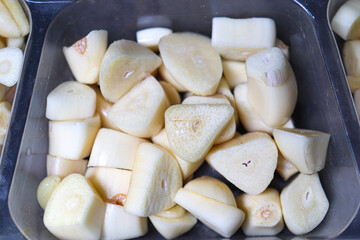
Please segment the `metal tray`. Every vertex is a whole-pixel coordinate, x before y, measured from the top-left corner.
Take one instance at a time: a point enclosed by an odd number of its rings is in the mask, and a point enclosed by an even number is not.
[[[45,228],[42,221],[43,211],[36,201],[36,190],[39,183],[46,175],[45,163],[48,146],[47,138],[48,122],[45,116],[46,95],[61,82],[73,78],[60,48],[72,43],[94,29],[107,29],[109,33],[109,43],[120,38],[134,39],[136,30],[145,27],[164,25],[171,27],[176,31],[192,31],[210,35],[211,31],[211,20],[213,16],[245,17],[260,16],[271,17],[276,21],[278,37],[290,46],[291,55],[290,60],[297,78],[299,94],[294,116],[296,127],[330,132],[331,136],[326,167],[319,174],[330,203],[330,209],[324,221],[313,232],[303,237],[310,238],[357,238],[359,225],[358,220],[344,233],[357,214],[360,204],[360,182],[359,178],[360,148],[360,129],[334,36],[328,24],[329,6],[338,6],[339,1],[285,0],[268,1],[264,0],[186,0],[178,1],[156,0],[102,0],[98,1],[90,0],[77,2],[67,1],[27,1],[32,21],[32,30],[29,38],[21,84],[19,85],[12,118],[0,168],[0,211],[0,238],[13,239],[23,238],[22,234],[28,239],[51,239],[55,238]],[[220,238],[222,237],[199,223],[181,239],[208,238]],[[210,175],[222,178],[205,163],[195,175]],[[156,239],[161,237],[149,223],[149,232],[144,238]],[[282,239],[290,239],[294,236],[286,228],[278,237]],[[278,178],[270,184],[279,189],[286,184]],[[240,229],[232,238],[240,239],[245,238]],[[241,192],[227,182],[236,196]]]

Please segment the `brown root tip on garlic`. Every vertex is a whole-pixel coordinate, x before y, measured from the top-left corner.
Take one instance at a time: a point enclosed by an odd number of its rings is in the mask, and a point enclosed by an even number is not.
[[[88,38],[84,37],[73,44],[74,49],[80,54],[84,54],[87,48],[87,39]]]

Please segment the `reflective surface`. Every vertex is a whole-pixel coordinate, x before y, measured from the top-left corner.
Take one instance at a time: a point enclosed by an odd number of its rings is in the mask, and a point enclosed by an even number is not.
[[[49,24],[59,10],[73,2],[71,1],[29,1],[19,0],[30,22],[31,30],[27,42],[25,53],[24,65],[21,80],[19,81],[13,105],[11,118],[8,133],[5,142],[2,156],[0,160],[0,239],[21,239],[23,235],[19,232],[10,215],[8,203],[9,200],[8,195],[13,176],[23,132],[26,120],[33,88],[46,31]],[[20,176],[21,185],[18,191],[27,187],[26,182],[26,176]],[[28,201],[26,196],[23,196],[21,204],[25,208]],[[28,232],[30,228],[27,227],[19,229],[24,233]],[[39,166],[34,165],[35,168]],[[33,191],[31,194],[34,195]]]

